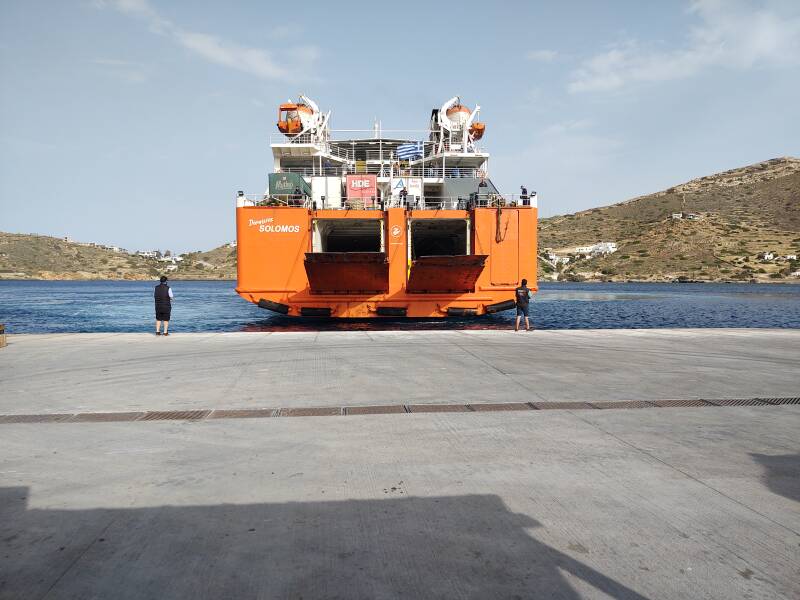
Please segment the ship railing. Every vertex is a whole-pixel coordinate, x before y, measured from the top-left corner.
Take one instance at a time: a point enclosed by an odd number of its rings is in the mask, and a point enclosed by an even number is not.
[[[300,174],[306,177],[325,176],[341,177],[350,174],[374,174],[380,177],[392,177],[396,178],[411,177],[419,177],[439,179],[444,178],[470,178],[479,179],[485,176],[485,170],[472,168],[454,167],[431,167],[419,165],[408,166],[385,164],[369,163],[355,167],[337,166],[307,167],[281,167],[279,172]]]
[[[418,196],[412,195],[402,196],[396,195],[386,198],[375,197],[343,198],[333,206],[324,197],[315,200],[307,196],[277,196],[266,194],[240,194],[236,196],[237,207],[298,207],[313,210],[323,209],[330,210],[385,210],[389,208],[404,208],[408,210],[469,210],[473,208],[532,207],[538,206],[536,193],[525,195],[511,194],[473,193],[465,196]]]
[[[271,133],[269,137],[270,144],[284,145],[295,144],[311,144],[319,147],[329,154],[349,160],[354,160],[356,147],[363,147],[364,143],[380,144],[383,138],[375,137],[375,130],[329,130],[321,136],[317,133],[286,134],[280,133]],[[384,142],[384,148],[367,150],[367,160],[396,159],[397,146],[409,143],[421,144],[421,151],[414,160],[435,156],[442,152],[473,153],[481,153],[483,150],[480,144],[474,142],[466,147],[461,142],[447,139],[440,141],[431,139],[431,132],[427,130],[382,130],[380,134],[394,139]]]
[[[480,194],[475,193],[464,196],[442,196],[438,197],[426,196],[422,197],[410,195],[404,198],[393,198],[390,202],[390,207],[404,207],[411,210],[470,210],[474,208],[513,207],[528,207],[537,205],[537,199],[535,194],[526,195],[506,194]]]
[[[249,194],[238,193],[236,197],[236,207],[302,207],[311,209],[315,207],[313,201],[309,196],[301,195],[297,196],[293,195]]]

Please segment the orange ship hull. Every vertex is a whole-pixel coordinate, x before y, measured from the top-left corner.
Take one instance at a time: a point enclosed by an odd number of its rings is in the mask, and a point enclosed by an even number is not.
[[[513,308],[514,290],[525,277],[532,291],[536,291],[537,208],[528,206],[458,210],[407,210],[401,207],[383,210],[314,210],[297,207],[246,206],[237,208],[238,295],[264,308],[292,316],[327,316],[341,318],[366,318],[390,316],[433,317],[480,315]]]

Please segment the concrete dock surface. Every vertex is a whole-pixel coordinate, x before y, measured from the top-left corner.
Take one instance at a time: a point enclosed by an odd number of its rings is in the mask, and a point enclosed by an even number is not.
[[[0,423],[0,598],[238,598],[800,598],[800,404],[750,406],[695,406],[634,410],[550,410],[407,413],[320,417],[94,422]],[[0,355],[0,415],[141,411],[471,403],[800,397],[800,332],[725,330],[618,331],[532,332],[348,332],[259,334],[176,334],[165,339],[141,334],[12,336]]]
[[[645,400],[671,398],[800,396],[800,330],[700,330],[594,330],[521,332],[505,331],[389,331],[173,334],[166,338],[147,334],[72,334],[11,336],[0,358],[3,382],[0,414],[93,411],[172,410],[266,407],[292,407],[461,402]]]

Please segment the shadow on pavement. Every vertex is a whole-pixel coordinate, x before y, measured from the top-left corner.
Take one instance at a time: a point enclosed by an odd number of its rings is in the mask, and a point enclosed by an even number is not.
[[[246,332],[307,332],[330,331],[416,331],[429,330],[433,331],[513,329],[514,320],[513,313],[505,317],[500,314],[470,318],[448,318],[434,319],[412,318],[390,318],[352,319],[320,318],[303,317],[299,318],[276,316],[246,324],[240,330]]]
[[[770,491],[800,503],[800,454],[770,455],[751,453],[751,457],[765,469],[765,473],[762,478]]]
[[[536,540],[527,530],[539,525],[534,519],[509,511],[497,495],[476,495],[423,498],[402,496],[389,499],[204,506],[164,506],[147,508],[67,510],[27,508],[28,488],[0,487],[0,537],[1,543],[0,598],[118,598],[350,598],[511,598],[524,597],[576,599],[582,596],[567,581],[565,573],[610,597],[641,600],[645,597],[585,564]]]

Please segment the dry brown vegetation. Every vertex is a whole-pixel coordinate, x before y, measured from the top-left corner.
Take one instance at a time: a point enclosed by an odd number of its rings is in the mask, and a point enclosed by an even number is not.
[[[0,233],[0,278],[13,279],[151,279],[166,273],[171,279],[234,279],[236,275],[236,252],[234,248],[221,247],[205,252],[190,253],[176,271],[167,272],[166,265],[155,260],[113,251],[97,247],[85,246],[58,238],[37,235]]]
[[[616,241],[620,250],[606,257],[576,261],[565,270],[561,278],[623,280],[671,280],[678,279],[717,280],[797,280],[789,275],[800,267],[787,261],[759,261],[757,255],[768,250],[780,255],[800,254],[800,159],[780,158],[690,181],[664,191],[636,198],[619,204],[541,220],[539,234],[540,249],[552,248],[564,254],[571,247],[602,241]],[[698,213],[699,220],[671,220],[670,215],[677,212]]]

